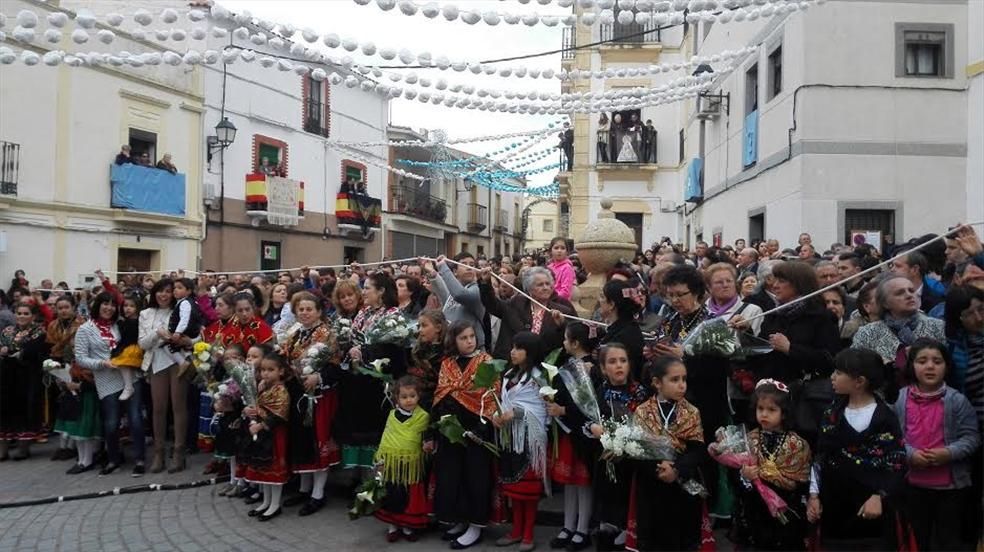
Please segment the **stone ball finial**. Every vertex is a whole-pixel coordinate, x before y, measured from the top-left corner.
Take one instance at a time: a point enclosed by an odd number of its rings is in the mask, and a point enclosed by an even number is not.
[[[614,219],[615,217],[614,213],[611,210],[613,203],[611,199],[607,198],[603,198],[600,203],[602,210],[597,216],[597,218],[602,219]]]

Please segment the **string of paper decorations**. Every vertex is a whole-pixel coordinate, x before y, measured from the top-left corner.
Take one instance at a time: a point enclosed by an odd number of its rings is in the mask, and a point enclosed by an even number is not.
[[[571,26],[577,23],[588,27],[596,23],[608,25],[648,24],[657,26],[680,24],[684,22],[717,21],[717,15],[733,10],[745,11],[741,22],[746,16],[754,19],[806,9],[813,3],[822,3],[827,0],[618,0],[617,5],[619,12],[615,12],[616,0],[598,0],[582,2],[582,7],[589,5],[600,9],[596,11],[584,11],[580,14],[541,14],[530,12],[521,14],[491,10],[481,12],[460,7],[456,4],[450,3],[439,5],[434,1],[422,5],[412,0],[353,0],[356,4],[364,6],[374,3],[380,10],[389,11],[397,6],[402,14],[408,16],[421,15],[429,19],[441,17],[450,22],[458,20],[470,25],[482,22],[489,26],[495,26],[501,23],[512,25],[522,24],[531,27],[541,24],[552,28],[559,24]],[[746,11],[745,7],[756,6]]]

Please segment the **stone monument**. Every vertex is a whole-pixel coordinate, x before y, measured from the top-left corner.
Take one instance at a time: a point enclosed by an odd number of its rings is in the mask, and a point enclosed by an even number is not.
[[[631,261],[638,249],[633,230],[624,223],[616,219],[611,209],[613,202],[608,199],[601,199],[602,211],[597,215],[597,219],[587,225],[581,237],[576,241],[576,251],[583,267],[590,274],[584,283],[576,287],[572,298],[579,315],[584,318],[590,318],[597,306],[597,299],[606,283],[605,276],[620,260]]]

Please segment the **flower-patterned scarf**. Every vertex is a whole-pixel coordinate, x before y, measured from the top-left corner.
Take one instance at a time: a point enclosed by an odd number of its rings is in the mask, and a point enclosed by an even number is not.
[[[682,453],[686,448],[686,441],[697,441],[703,443],[704,439],[700,415],[698,409],[684,399],[676,403],[669,420],[668,424],[664,423],[658,399],[654,397],[641,404],[635,411],[634,420],[653,435],[666,435],[677,453]]]

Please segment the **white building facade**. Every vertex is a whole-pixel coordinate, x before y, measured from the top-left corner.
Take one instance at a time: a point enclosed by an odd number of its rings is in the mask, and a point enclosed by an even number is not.
[[[707,54],[759,44],[757,51],[735,62],[735,69],[721,78],[702,102],[719,101],[719,108],[703,107],[691,112],[685,132],[686,159],[697,168],[684,172],[685,226],[687,239],[728,244],[739,238],[754,239],[775,238],[784,246],[794,245],[800,232],[809,232],[819,249],[854,240],[856,232],[880,232],[879,247],[930,232],[939,233],[966,216],[969,203],[980,202],[980,185],[968,182],[968,155],[967,40],[968,3],[961,1],[832,1],[804,12],[758,21],[690,29],[697,54]],[[977,199],[967,196],[976,185]]]
[[[196,268],[202,233],[201,190],[203,154],[202,126],[204,117],[202,73],[199,68],[162,66],[140,68],[108,65],[76,67],[18,63],[0,66],[0,181],[0,275],[8,279],[16,269],[23,269],[34,286],[46,277],[76,287],[92,282],[94,269],[112,271]],[[42,36],[50,27],[45,21],[49,13],[62,13],[73,19],[75,12],[50,2],[11,0],[3,2],[3,12],[11,16],[24,9],[36,12],[40,18],[34,40],[23,42],[8,34],[1,46],[12,49],[19,57],[24,50],[41,55],[54,50],[73,52],[114,52],[125,50],[136,54],[164,51],[161,47],[114,29],[116,40],[108,46],[95,40],[95,32],[109,28],[97,23],[89,43],[81,46],[69,39],[74,24],[69,23],[55,43]],[[131,145],[135,154],[147,154],[151,166],[170,152],[178,174],[133,165],[114,167],[114,158],[124,144]]]

